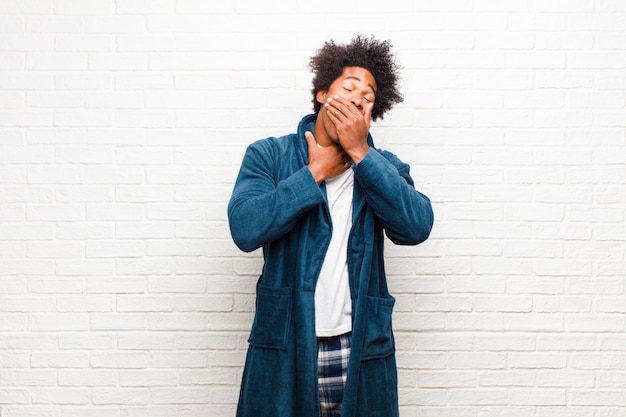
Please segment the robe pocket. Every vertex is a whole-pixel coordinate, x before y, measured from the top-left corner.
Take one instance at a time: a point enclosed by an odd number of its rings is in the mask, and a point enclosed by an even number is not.
[[[363,356],[362,360],[386,357],[395,351],[395,346],[392,329],[392,313],[395,302],[395,298],[391,297],[383,298],[368,296],[367,302],[368,314],[367,321],[365,327]]]
[[[290,288],[271,288],[260,285],[257,290],[256,309],[252,330],[248,340],[251,345],[259,347],[281,349],[286,350],[289,325],[291,316],[291,293]]]

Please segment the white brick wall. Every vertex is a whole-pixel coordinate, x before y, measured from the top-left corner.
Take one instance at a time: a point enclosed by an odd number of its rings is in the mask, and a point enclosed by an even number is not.
[[[619,0],[466,0],[361,2],[266,0],[0,0],[0,416],[7,417],[197,417],[233,415],[254,306],[254,285],[261,266],[260,254],[243,255],[230,242],[225,209],[245,146],[258,138],[292,132],[301,116],[310,110],[308,58],[329,37],[343,42],[360,32],[392,40],[403,68],[402,86],[407,100],[373,128],[378,143],[412,164],[415,182],[433,201],[437,221],[431,239],[419,247],[387,247],[390,288],[398,300],[394,321],[397,337],[402,417],[616,417],[626,416],[626,2]]]

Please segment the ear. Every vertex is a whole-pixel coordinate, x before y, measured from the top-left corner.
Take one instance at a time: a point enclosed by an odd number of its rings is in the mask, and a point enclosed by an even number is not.
[[[323,104],[324,104],[326,100],[326,96],[327,92],[326,90],[318,90],[318,92],[316,94],[316,99],[318,103]]]

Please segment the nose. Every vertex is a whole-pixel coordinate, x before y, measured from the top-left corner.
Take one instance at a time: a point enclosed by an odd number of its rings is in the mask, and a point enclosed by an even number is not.
[[[353,94],[350,100],[359,110],[362,110],[363,107],[362,102],[362,98],[361,96],[357,94]]]

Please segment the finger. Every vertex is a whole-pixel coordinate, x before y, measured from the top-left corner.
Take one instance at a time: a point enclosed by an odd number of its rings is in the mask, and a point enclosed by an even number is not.
[[[337,95],[334,99],[335,103],[334,103],[338,110],[346,117],[359,118],[362,116],[362,110],[358,107],[356,103],[352,101]]]
[[[355,121],[363,117],[363,108],[358,105],[353,101],[344,99],[343,103],[344,114],[348,117],[352,118]]]
[[[365,110],[364,117],[367,123],[368,127],[368,129],[371,123],[371,117],[374,106],[374,103],[369,101],[365,107]]]
[[[343,117],[342,109],[338,100],[334,100],[330,97],[325,105],[326,110],[329,115],[336,120],[338,120],[342,115]]]
[[[310,152],[312,150],[310,149],[314,149],[317,147],[317,143],[314,136],[311,132],[307,131],[304,133],[305,139],[307,142],[308,148]]]
[[[332,111],[335,115],[339,116],[343,115],[344,116],[348,116],[352,106],[353,108],[354,104],[346,99],[337,95],[335,97],[328,100],[329,106],[334,108],[337,112]]]

